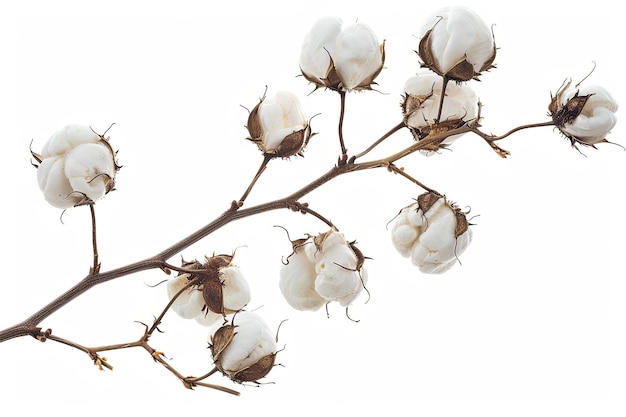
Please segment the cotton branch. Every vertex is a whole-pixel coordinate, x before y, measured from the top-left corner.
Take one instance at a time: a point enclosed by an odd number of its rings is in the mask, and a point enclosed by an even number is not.
[[[296,96],[281,91],[271,98],[263,97],[250,112],[247,123],[248,137],[261,151],[263,159],[253,178],[239,199],[234,201],[214,220],[153,256],[109,271],[101,271],[97,246],[94,202],[113,190],[117,170],[116,153],[106,139],[85,126],[69,125],[52,136],[40,154],[30,152],[37,163],[38,182],[47,201],[54,206],[62,209],[89,204],[92,217],[93,262],[88,275],[67,291],[23,321],[0,332],[0,342],[28,335],[42,341],[51,340],[84,352],[101,369],[113,369],[100,352],[140,347],[189,388],[204,386],[236,394],[233,390],[203,382],[218,371],[235,382],[257,382],[275,366],[276,342],[263,321],[253,313],[244,310],[249,300],[246,284],[233,262],[234,254],[215,255],[174,266],[168,260],[218,230],[237,220],[280,209],[307,214],[321,221],[329,230],[292,241],[293,251],[281,272],[280,288],[291,306],[300,310],[315,310],[335,300],[347,308],[365,287],[367,280],[364,255],[353,241],[347,240],[327,217],[302,202],[303,197],[343,174],[382,168],[399,175],[425,190],[414,203],[400,210],[392,231],[393,245],[424,273],[443,273],[454,265],[471,240],[470,224],[465,213],[443,195],[397,166],[397,162],[416,152],[438,152],[468,132],[478,135],[502,158],[510,154],[495,143],[523,129],[554,126],[574,145],[593,146],[606,141],[605,137],[614,125],[617,106],[606,90],[596,87],[586,89],[570,88],[571,81],[561,87],[548,106],[551,121],[519,126],[500,136],[487,134],[480,130],[480,104],[468,83],[494,67],[496,49],[492,31],[475,13],[464,7],[451,7],[439,12],[421,35],[418,54],[426,71],[408,79],[402,95],[402,120],[361,152],[350,156],[343,133],[347,93],[372,90],[385,61],[384,46],[369,27],[359,22],[344,29],[339,18],[322,18],[305,38],[300,63],[301,74],[317,88],[327,89],[339,94],[341,103],[337,131],[341,151],[336,164],[309,183],[281,198],[244,208],[244,204],[272,159],[301,156],[313,133]],[[103,283],[152,269],[179,273],[168,281],[169,302],[138,340],[90,348],[58,336],[38,326],[42,321],[90,289]],[[164,355],[148,343],[169,309],[193,319],[222,320],[223,324],[210,335],[210,349],[214,367],[200,377],[185,377],[165,360]],[[362,161],[370,152],[404,127],[408,128],[416,142],[382,158]],[[233,288],[244,289],[233,296],[225,294]],[[255,349],[255,355],[246,354],[241,347]],[[438,243],[436,248],[429,247],[422,239]]]

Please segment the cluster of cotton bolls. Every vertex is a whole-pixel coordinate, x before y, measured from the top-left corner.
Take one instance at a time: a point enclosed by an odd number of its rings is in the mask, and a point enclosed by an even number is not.
[[[402,122],[417,142],[480,121],[480,105],[469,83],[494,67],[496,47],[492,31],[475,12],[465,7],[457,6],[440,9],[421,28],[418,52],[423,70],[408,79],[402,92]],[[251,299],[250,288],[240,269],[233,262],[234,255],[214,255],[202,261],[183,262],[178,274],[167,282],[168,307],[180,316],[210,327],[209,342],[213,363],[218,370],[236,382],[254,382],[266,376],[273,367],[277,351],[275,336],[259,315],[245,310]],[[291,254],[285,258],[278,281],[278,286],[287,303],[297,311],[315,311],[334,301],[347,308],[365,291],[368,280],[365,257],[354,243],[333,227],[328,231],[293,241]],[[84,125],[68,125],[52,135],[39,153],[31,152],[37,167],[37,180],[45,199],[53,206],[64,209],[96,202],[114,188],[116,174],[120,167],[108,139]],[[362,22],[347,26],[337,17],[322,17],[304,37],[299,62],[301,73],[316,89],[327,89],[342,94],[372,90],[385,62],[385,48],[371,28]],[[450,269],[470,244],[473,235],[465,213],[437,192],[429,191],[418,197],[416,202],[400,210],[390,233],[393,246],[424,273],[439,274]],[[291,93],[281,91],[273,96],[264,98],[251,110],[247,121],[248,139],[256,144],[263,155],[265,165],[273,158],[287,158],[302,154],[313,133],[298,97]],[[572,86],[571,81],[563,84],[551,101],[548,108],[553,124],[574,145],[594,146],[603,142],[616,123],[617,104],[605,88]],[[430,156],[449,146],[464,133],[454,133],[426,145],[420,150]],[[244,202],[240,201],[232,207],[236,211]]]

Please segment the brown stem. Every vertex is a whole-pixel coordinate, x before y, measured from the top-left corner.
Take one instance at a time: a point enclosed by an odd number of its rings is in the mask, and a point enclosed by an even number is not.
[[[96,222],[95,212],[95,208],[92,202],[89,206],[91,215],[92,227],[92,237],[93,259],[93,264],[90,270],[90,274],[96,274],[99,272],[100,266],[97,245]]]
[[[386,133],[380,138],[377,140],[364,151],[352,157],[351,160],[353,162],[357,159],[362,157],[368,153],[390,136],[405,126],[406,123],[402,122],[395,126]]]
[[[261,175],[265,170],[269,162],[273,156],[265,154],[262,162],[255,176],[246,190],[242,196],[237,202],[237,206],[242,207],[245,200],[251,191],[253,187]]]
[[[345,110],[345,105],[346,91],[339,91],[340,97],[340,111],[338,127],[338,132],[341,150],[341,154],[340,163],[345,163],[347,158],[347,150],[345,146],[343,135],[343,125]]]
[[[338,228],[328,219],[313,209],[309,208],[308,204],[304,203],[305,204],[296,202],[293,208],[294,211],[298,211],[304,214],[307,213],[317,218],[326,224],[333,229],[338,230]]]
[[[530,128],[550,126],[554,126],[555,125],[553,121],[538,123],[519,126],[500,136],[490,135],[486,134],[478,129],[478,125],[474,125],[474,129],[472,129],[473,132],[484,139],[485,141],[500,157],[505,158],[510,155],[510,152],[500,147],[496,142],[497,141],[503,139],[516,132],[525,129]]]
[[[195,386],[201,386],[211,388],[234,395],[240,395],[240,392],[221,386],[207,383],[199,382],[195,381],[195,377],[185,377],[174,368],[166,361],[162,357],[162,352],[157,351],[150,346],[147,342],[140,344],[145,350],[149,352],[151,356],[155,361],[159,363],[178,378],[187,388],[191,389]]]
[[[188,380],[186,381],[195,383],[200,381],[209,377],[218,371],[218,368],[216,367],[215,366],[212,370],[205,374],[201,376],[197,377],[189,377],[185,379]]]
[[[51,340],[79,350],[87,354],[94,363],[102,371],[104,368],[112,370],[114,368],[107,362],[106,358],[100,356],[99,352],[138,347],[140,347],[147,351],[153,359],[177,377],[186,387],[191,389],[195,386],[201,386],[214,389],[238,396],[240,392],[218,385],[201,382],[200,381],[210,376],[218,370],[214,368],[209,372],[199,377],[185,377],[167,362],[163,358],[163,353],[152,348],[148,342],[149,334],[146,330],[145,334],[138,341],[90,348],[54,335],[53,336],[49,330],[42,333],[41,341]]]
[[[447,85],[450,80],[447,76],[444,75],[443,78],[442,90],[441,93],[439,106],[437,118],[436,117],[435,123],[439,123],[441,119],[442,112],[445,96]]]
[[[405,172],[404,169],[396,167],[393,163],[389,165],[389,170],[406,178],[423,189],[429,192],[435,193],[439,195],[440,195],[440,193],[433,189],[425,185],[410,175]]]
[[[98,355],[98,352],[105,350],[109,350],[125,348],[133,346],[137,346],[137,344],[126,344],[122,346],[117,346],[113,345],[109,347],[105,347],[104,349],[98,349],[88,348],[76,343],[60,337],[59,337],[47,332],[45,340],[49,340],[57,342],[76,349],[81,351],[87,354],[94,363],[101,371],[105,368],[111,370],[114,368],[110,365],[105,358]]]
[[[500,136],[492,135],[487,134],[481,131],[477,127],[471,130],[473,132],[484,139],[488,142],[492,142],[500,140],[505,138],[509,136],[514,133],[524,129],[551,126],[555,126],[555,123],[552,121],[548,121],[546,122],[536,123],[524,125],[519,126],[512,129],[506,133]]]

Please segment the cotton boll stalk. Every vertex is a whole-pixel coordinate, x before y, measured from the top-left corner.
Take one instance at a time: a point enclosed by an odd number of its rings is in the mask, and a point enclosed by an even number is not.
[[[465,6],[452,6],[440,10],[433,14],[423,27],[421,31],[422,34],[418,54],[423,62],[422,66],[426,67],[448,80],[465,81],[478,78],[481,73],[492,68],[496,53],[495,42],[491,30],[475,12]]]
[[[263,319],[255,313],[245,311],[230,317],[230,321],[211,332],[209,338],[210,346],[214,364],[218,370],[235,382],[241,383],[246,382],[255,382],[264,377],[270,372],[274,365],[277,349],[275,337]]]
[[[573,146],[580,145],[595,147],[597,143],[607,142],[606,137],[616,124],[617,119],[615,114],[618,108],[617,103],[605,88],[597,86],[591,86],[579,89],[577,85],[571,88],[571,80],[561,87],[551,101],[549,108],[550,115],[560,132],[570,140]]]
[[[115,175],[120,168],[115,159],[115,154],[106,138],[97,134],[89,126],[77,125],[68,125],[52,135],[43,147],[40,155],[32,151],[32,155],[38,163],[37,180],[46,200],[55,207],[64,209],[85,204],[92,204],[114,189],[115,183]]]

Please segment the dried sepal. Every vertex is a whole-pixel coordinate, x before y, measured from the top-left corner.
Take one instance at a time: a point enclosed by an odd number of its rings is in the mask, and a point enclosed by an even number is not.
[[[224,324],[212,335],[210,340],[211,342],[210,347],[215,363],[219,363],[220,356],[225,349],[226,349],[233,339],[235,335],[235,330],[236,326],[231,324]]]
[[[442,196],[436,193],[432,192],[427,192],[418,196],[417,201],[419,209],[424,213],[428,212],[430,209]]]
[[[568,99],[564,106],[562,103],[563,99],[563,95],[569,88],[573,80],[569,80],[568,82],[563,84],[554,97],[551,94],[551,101],[549,105],[549,114],[557,127],[562,127],[576,119],[581,113],[591,94],[579,96],[579,91],[577,90],[572,98]]]
[[[230,376],[233,380],[240,383],[245,382],[253,382],[258,383],[258,381],[266,376],[272,369],[275,363],[276,353],[272,353],[274,354],[269,354],[261,358],[256,362],[252,365]]]
[[[202,283],[202,291],[204,300],[208,309],[216,314],[225,315],[223,289],[223,283],[220,281],[219,276],[211,276]]]

